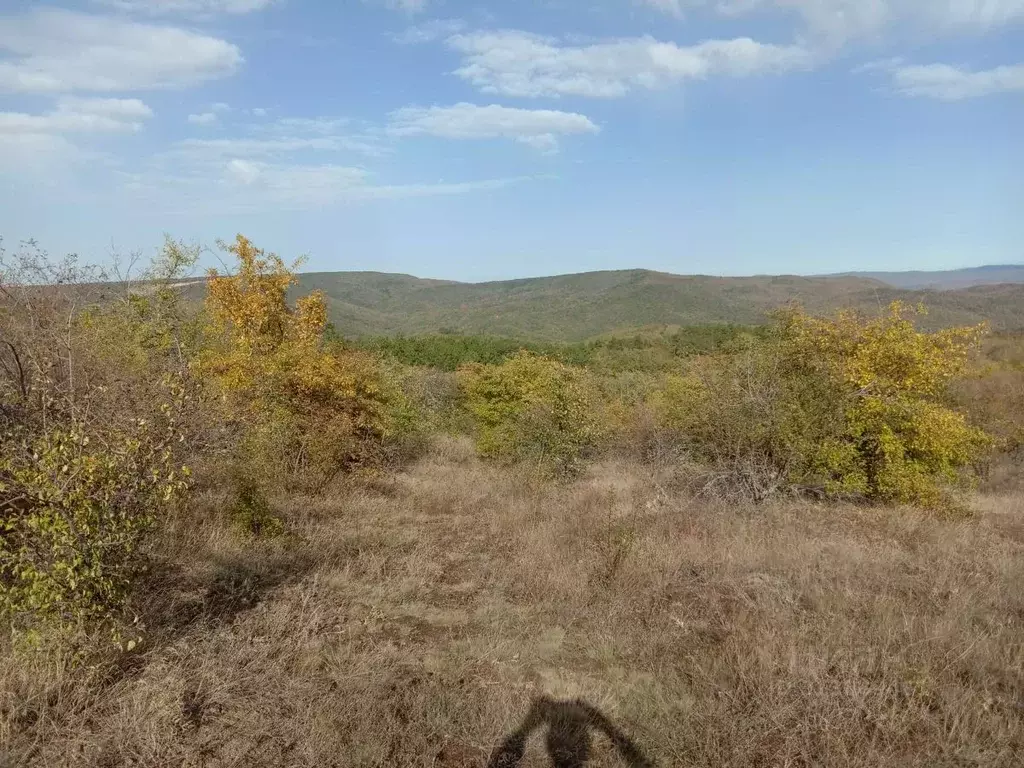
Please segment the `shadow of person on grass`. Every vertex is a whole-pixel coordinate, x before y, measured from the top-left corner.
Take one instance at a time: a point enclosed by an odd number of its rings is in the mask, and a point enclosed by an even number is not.
[[[591,748],[591,731],[597,731],[604,734],[611,742],[629,768],[654,768],[654,763],[645,756],[639,747],[598,710],[582,700],[559,701],[543,696],[534,700],[525,718],[518,728],[501,742],[491,755],[487,768],[511,768],[518,766],[524,755],[527,740],[532,732],[547,724],[548,731],[545,743],[554,768],[583,768],[589,760]]]

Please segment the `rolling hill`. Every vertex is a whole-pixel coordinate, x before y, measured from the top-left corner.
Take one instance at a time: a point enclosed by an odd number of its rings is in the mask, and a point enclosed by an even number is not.
[[[331,322],[347,337],[452,332],[515,337],[539,341],[579,341],[614,332],[656,326],[679,326],[716,323],[760,324],[768,311],[795,299],[817,313],[845,307],[876,311],[895,299],[925,303],[930,309],[927,325],[973,324],[988,319],[996,329],[1024,329],[1024,284],[979,285],[955,290],[902,289],[868,276],[799,277],[795,276],[725,277],[675,275],[636,269],[470,284],[372,272],[305,273],[299,276],[298,294],[321,288],[327,295]]]
[[[1010,283],[1024,283],[1024,264],[1016,265],[992,265],[944,271],[872,272],[848,273],[837,275],[843,277],[858,277],[878,280],[894,287],[908,289],[926,289],[947,290]]]

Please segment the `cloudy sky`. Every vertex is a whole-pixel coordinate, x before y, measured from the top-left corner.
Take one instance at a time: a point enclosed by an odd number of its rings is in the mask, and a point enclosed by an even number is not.
[[[113,249],[152,251],[165,233],[210,244],[240,231],[286,256],[308,253],[310,270],[369,269],[473,280],[628,267],[687,273],[736,274],[948,267],[1024,261],[1024,0],[193,0],[4,0],[0,9],[0,233],[7,247],[32,237],[53,254],[72,251],[100,260]]]

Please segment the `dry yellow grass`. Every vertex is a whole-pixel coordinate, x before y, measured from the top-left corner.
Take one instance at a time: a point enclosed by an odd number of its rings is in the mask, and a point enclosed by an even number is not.
[[[326,497],[279,499],[293,535],[274,543],[245,544],[217,519],[225,500],[212,493],[167,532],[163,562],[145,600],[149,636],[139,652],[75,672],[56,650],[28,656],[6,649],[0,674],[0,735],[9,764],[38,766],[484,766],[496,745],[519,725],[537,695],[589,701],[660,766],[1012,766],[1024,760],[1024,495],[982,497],[974,521],[942,521],[917,512],[784,502],[752,509],[691,498],[679,487],[671,470],[608,462],[563,486],[479,463],[466,443],[447,441],[409,471],[368,485],[339,487]],[[590,766],[621,765],[605,736],[597,735]],[[528,741],[523,765],[548,765],[540,733]]]

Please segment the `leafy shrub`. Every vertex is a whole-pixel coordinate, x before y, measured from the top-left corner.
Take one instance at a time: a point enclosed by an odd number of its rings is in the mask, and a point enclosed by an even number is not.
[[[3,456],[0,460],[0,611],[16,622],[32,617],[68,624],[116,617],[125,606],[133,580],[142,567],[142,548],[148,531],[188,485],[189,469],[177,465],[172,447],[177,439],[172,425],[162,431],[142,421],[131,433],[105,433],[101,443],[77,428],[54,427],[35,437],[11,429],[2,436]]]
[[[182,425],[190,406],[190,384],[183,368],[179,332],[184,317],[175,292],[163,293],[167,282],[191,262],[193,254],[170,241],[144,283],[102,283],[103,273],[79,266],[72,258],[56,263],[29,247],[10,258],[0,251],[0,421],[0,610],[18,627],[38,619],[64,625],[116,618],[125,610],[135,575],[143,568],[147,534],[188,486],[189,472],[180,458],[189,448]]]
[[[469,365],[459,370],[458,378],[466,406],[476,425],[479,452],[485,456],[510,460],[530,458],[557,470],[571,469],[596,443],[600,430],[598,399],[585,371],[524,351],[499,365]]]
[[[669,380],[658,400],[663,420],[684,435],[696,453],[759,500],[791,485],[814,487],[829,495],[855,495],[877,500],[940,507],[950,501],[945,489],[968,480],[973,465],[989,443],[986,435],[948,405],[948,385],[967,372],[984,328],[957,328],[928,333],[915,329],[916,312],[896,302],[885,315],[872,319],[847,311],[830,318],[815,318],[796,308],[781,313],[775,333],[762,341],[752,339],[737,353],[705,359],[693,366],[689,376]]]
[[[209,340],[196,368],[226,402],[227,416],[240,431],[241,463],[254,465],[263,477],[304,478],[320,486],[338,473],[379,462],[385,453],[385,443],[401,427],[396,402],[401,390],[385,381],[376,360],[368,353],[342,349],[325,343],[327,314],[324,296],[320,291],[299,299],[293,309],[285,297],[294,280],[293,271],[276,254],[267,254],[240,235],[233,244],[224,247],[238,259],[238,272],[224,276],[211,269],[206,307],[210,317]]]
[[[947,329],[931,333],[918,331],[914,322],[924,312],[923,307],[915,310],[895,301],[887,314],[869,320],[851,312],[843,312],[830,319],[815,318],[798,311],[788,312],[781,317],[784,349],[795,368],[827,375],[845,401],[845,429],[835,442],[816,457],[827,487],[857,490],[874,499],[934,507],[945,504],[944,488],[969,479],[969,469],[990,444],[986,434],[968,424],[966,417],[948,406],[950,384],[971,371],[973,357],[987,328],[983,326]]]
[[[462,408],[458,380],[454,373],[427,367],[396,366],[390,369],[390,376],[400,387],[404,404],[401,419],[395,419],[405,424],[401,432],[421,441],[431,434],[439,433],[452,434],[465,434],[471,427],[466,411]]]
[[[698,360],[686,375],[668,376],[650,401],[659,422],[677,435],[698,459],[712,466],[714,472],[703,479],[707,491],[737,493],[757,501],[764,500],[789,485],[813,482],[811,467],[820,448],[841,432],[843,412],[836,395],[824,377],[788,370],[779,346],[771,342],[752,342],[733,353]]]

